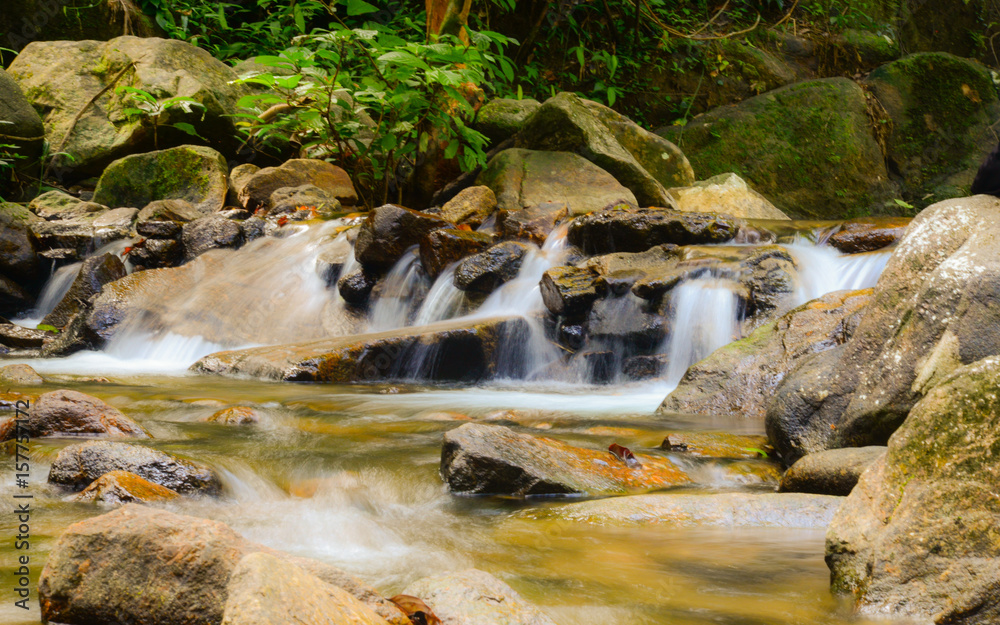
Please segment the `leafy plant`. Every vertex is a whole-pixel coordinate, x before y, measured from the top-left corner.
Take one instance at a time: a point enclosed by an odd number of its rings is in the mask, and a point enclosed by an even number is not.
[[[195,110],[199,108],[204,118],[205,106],[190,97],[176,96],[162,100],[147,91],[137,88],[123,85],[116,88],[116,94],[125,94],[126,100],[123,112],[130,121],[141,120],[146,121],[152,125],[154,144],[154,149],[158,149],[158,130],[164,118],[169,112],[178,109],[189,115],[194,114]],[[201,138],[196,129],[190,122],[174,122],[166,125],[177,129],[197,138]]]

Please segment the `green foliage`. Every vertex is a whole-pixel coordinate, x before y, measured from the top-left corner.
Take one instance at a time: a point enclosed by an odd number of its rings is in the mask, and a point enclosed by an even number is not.
[[[514,76],[513,65],[502,53],[510,39],[491,32],[472,32],[469,46],[454,37],[443,36],[432,44],[405,38],[395,29],[371,23],[367,28],[320,30],[299,38],[279,55],[257,57],[257,62],[273,70],[243,79],[245,83],[266,87],[261,93],[243,98],[240,104],[258,111],[258,115],[246,115],[240,123],[258,144],[297,143],[304,156],[325,158],[348,170],[357,188],[372,202],[386,201],[390,187],[387,178],[393,176],[401,162],[412,165],[440,146],[445,159],[456,158],[465,170],[485,163],[486,137],[465,124],[475,113],[468,99],[470,87],[487,85],[498,78],[510,82]],[[411,33],[423,32],[412,21],[406,25]],[[365,10],[359,3],[354,10]]]
[[[158,130],[164,117],[173,110],[178,109],[189,115],[193,115],[196,109],[201,111],[204,117],[205,106],[190,97],[178,96],[160,100],[152,94],[142,89],[124,85],[116,88],[115,92],[120,95],[125,94],[125,106],[122,111],[130,122],[143,121],[152,125],[154,141],[154,148],[158,148]],[[182,131],[189,135],[201,139],[194,126],[187,122],[177,122],[166,125]]]

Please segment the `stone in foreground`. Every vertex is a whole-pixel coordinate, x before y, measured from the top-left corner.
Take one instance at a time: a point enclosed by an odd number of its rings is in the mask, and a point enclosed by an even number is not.
[[[460,572],[421,579],[409,585],[403,594],[421,598],[444,625],[554,625],[553,621],[524,599],[512,588],[492,575],[477,569],[468,569]]]
[[[228,582],[242,559],[252,553],[263,552],[301,568],[325,582],[341,588],[373,609],[393,625],[410,625],[401,611],[373,590],[339,569],[316,561],[293,557],[249,541],[221,522],[181,515],[147,506],[129,504],[109,513],[73,524],[66,529],[52,549],[39,581],[39,598],[42,618],[47,621],[75,625],[99,623],[142,623],[146,625],[217,625],[222,622],[228,597]]]
[[[32,438],[51,436],[100,436],[146,438],[149,436],[143,428],[121,412],[95,397],[73,390],[57,390],[40,396],[30,407],[27,422],[21,426]],[[13,437],[13,430],[4,426],[0,428],[5,434],[0,436],[0,441]]]
[[[521,434],[502,426],[470,423],[445,433],[441,462],[441,472],[451,491],[459,494],[528,496],[532,495],[621,494],[659,489],[689,483],[689,478],[667,458],[637,454],[638,464],[632,466],[608,452],[572,446],[557,440]]]
[[[289,562],[269,553],[257,552],[245,556],[238,563],[229,580],[222,625],[388,625],[386,621],[371,608],[340,588],[325,582],[316,576]]]
[[[679,494],[663,493],[613,498],[569,504],[556,507],[535,509],[519,514],[523,518],[586,523],[599,525],[624,526],[661,524],[696,527],[764,527],[808,529],[826,527],[838,508],[845,500],[841,497],[792,493],[787,494],[759,493]]]
[[[849,495],[861,476],[867,468],[884,455],[886,448],[881,446],[870,446],[859,448],[846,448],[822,451],[804,456],[788,469],[783,476],[779,488],[782,492],[799,492],[843,496]]]
[[[400,379],[473,382],[502,375],[517,375],[523,371],[523,363],[508,346],[521,346],[528,336],[527,322],[520,318],[491,318],[493,319],[449,321],[416,328],[411,327],[373,334],[330,338],[311,342],[220,352],[204,357],[191,367],[193,371],[232,376],[246,376],[273,380],[350,383]]]
[[[180,496],[176,492],[147,480],[133,473],[125,471],[112,471],[103,475],[74,497],[72,501],[83,502],[91,501],[114,506],[130,503],[144,503],[174,499]]]

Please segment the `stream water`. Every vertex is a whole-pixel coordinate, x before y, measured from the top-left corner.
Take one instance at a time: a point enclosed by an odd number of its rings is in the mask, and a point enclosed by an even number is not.
[[[613,441],[632,448],[655,448],[668,430],[691,430],[762,434],[763,424],[735,419],[652,416],[680,371],[739,333],[738,307],[726,285],[699,279],[676,288],[674,324],[685,324],[684,341],[673,340],[665,348],[674,361],[666,383],[590,386],[540,379],[531,382],[498,380],[473,388],[392,385],[354,386],[283,384],[193,375],[185,369],[203,354],[250,342],[240,333],[208,337],[185,333],[192,312],[215,320],[246,311],[252,292],[219,301],[209,293],[161,293],[175,325],[131,326],[101,352],[86,352],[62,359],[26,361],[48,378],[38,393],[67,387],[100,397],[141,423],[154,436],[149,445],[213,465],[221,473],[227,489],[220,499],[188,498],[167,506],[173,511],[222,520],[254,541],[344,567],[390,596],[420,577],[475,566],[501,577],[561,625],[604,623],[767,625],[864,623],[829,594],[822,530],[685,528],[654,526],[620,528],[525,519],[517,515],[525,507],[562,505],[556,499],[518,500],[451,497],[438,474],[442,433],[469,419],[480,419],[500,409],[519,409],[524,430],[602,449]],[[415,257],[405,259],[393,274],[384,302],[377,302],[367,323],[376,330],[462,315],[533,314],[543,307],[537,285],[542,273],[563,258],[562,236],[558,234],[524,261],[520,275],[471,312],[450,284],[451,269],[432,284],[414,270]],[[343,301],[306,270],[333,233],[312,228],[284,242],[256,242],[230,256],[223,271],[235,274],[264,300],[274,292],[268,279],[280,284],[284,297],[309,304],[294,312],[296,327],[343,307]],[[34,495],[31,550],[34,582],[56,538],[67,525],[102,512],[90,504],[73,503],[44,482],[57,451],[74,440],[38,439],[33,442],[31,488]],[[837,289],[873,286],[889,254],[845,257],[829,248],[799,241],[788,246],[800,266],[800,301]],[[765,490],[771,487],[741,480],[720,461],[693,461],[675,453],[671,457],[698,478],[698,491]],[[232,405],[254,406],[264,417],[260,425],[239,428],[203,422],[214,411]],[[18,625],[38,622],[36,603],[29,614],[13,607],[9,596],[0,603],[0,622]],[[0,577],[13,578],[14,545],[2,543]],[[539,338],[529,345],[539,363],[548,358],[548,343]],[[10,514],[0,518],[0,532],[11,537],[17,528]],[[13,484],[0,483],[0,496],[11,502]],[[264,271],[279,261],[294,272]],[[57,271],[51,288],[66,275]]]

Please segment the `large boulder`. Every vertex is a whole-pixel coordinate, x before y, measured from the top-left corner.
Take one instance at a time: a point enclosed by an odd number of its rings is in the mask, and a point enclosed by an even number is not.
[[[664,206],[669,204],[668,188],[691,185],[695,179],[691,165],[677,146],[643,129],[629,119],[606,107],[595,102],[584,100],[571,93],[560,93],[549,99],[525,121],[521,130],[515,138],[516,147],[538,150],[572,152],[578,154],[612,175],[617,181],[632,191],[641,206]]]
[[[717,213],[739,218],[770,220],[785,220],[789,218],[762,195],[751,189],[743,179],[731,172],[715,176],[706,180],[697,182],[688,187],[673,188],[669,190],[677,210],[684,212]]]
[[[25,97],[21,89],[5,70],[0,67],[0,144],[5,145],[4,152],[12,157],[16,157],[11,170],[5,169],[0,181],[0,197],[16,198],[23,191],[13,178],[9,177],[10,173],[25,174],[37,178],[40,172],[40,163],[45,137],[42,119]]]
[[[892,169],[901,177],[903,198],[921,207],[939,200],[967,194],[979,165],[997,142],[991,126],[1000,115],[1000,103],[990,69],[977,63],[941,52],[911,55],[881,67],[870,74],[865,83],[884,108],[892,122],[891,131],[886,140],[886,158]]]
[[[473,127],[487,137],[493,145],[497,145],[515,135],[520,131],[524,124],[541,105],[538,101],[530,98],[520,99],[498,98],[489,101],[478,110]]]
[[[554,625],[553,621],[524,599],[512,588],[492,575],[476,569],[468,569],[463,571],[421,579],[411,584],[403,591],[404,595],[420,597],[440,620],[440,625]]]
[[[410,327],[373,334],[337,337],[302,343],[220,352],[202,358],[190,368],[198,372],[277,380],[331,382],[376,382],[392,379],[474,382],[501,376],[518,377],[524,374],[525,362],[516,355],[524,351],[519,347],[527,340],[529,329],[523,318],[488,318],[475,320],[463,319],[443,322],[417,328]]]
[[[718,349],[706,358],[690,367],[675,389],[664,400],[657,411],[661,414],[678,413],[713,415],[729,415],[759,419],[764,417],[767,403],[779,383],[803,357],[830,349],[847,341],[855,330],[872,295],[871,289],[862,291],[834,292],[800,306],[772,322],[760,327],[747,337]]]
[[[452,492],[463,494],[524,496],[585,494],[592,495],[624,494],[658,489],[689,483],[690,479],[666,457],[639,454],[629,462],[609,452],[577,447],[552,439],[521,434],[504,426],[468,423],[446,433],[441,458],[441,473]]]
[[[21,424],[21,428],[33,438],[49,436],[98,436],[148,438],[148,434],[143,428],[121,412],[97,398],[77,391],[67,390],[57,390],[42,395],[31,405],[26,422]],[[13,432],[4,427],[3,441],[13,437]]]
[[[739,227],[735,220],[708,213],[689,213],[657,208],[641,209],[608,210],[579,217],[572,222],[568,232],[568,241],[588,254],[606,254],[616,252],[641,252],[661,244],[692,245],[725,242],[735,237]]]
[[[99,256],[90,257],[84,262],[76,278],[65,295],[51,312],[42,320],[43,324],[59,328],[65,327],[72,317],[84,310],[89,304],[90,299],[101,292],[104,285],[127,276],[126,268],[119,257],[110,253]]]
[[[569,152],[537,151],[521,149],[507,149],[494,156],[477,179],[477,184],[489,187],[495,193],[498,209],[506,211],[528,209],[544,203],[557,203],[565,205],[569,215],[576,216],[598,211],[611,204],[622,201],[635,204],[636,199],[632,192],[623,186],[609,173],[578,155]]]
[[[70,445],[61,450],[52,464],[48,478],[48,482],[75,490],[81,490],[102,476],[113,471],[126,471],[154,483],[179,493],[193,493],[218,494],[221,490],[221,483],[214,471],[205,465],[182,459],[167,453],[147,447],[120,442],[104,441],[93,441],[85,443]]]
[[[886,455],[865,472],[828,529],[826,551],[834,590],[852,594],[861,613],[905,615],[936,623],[994,623],[1000,619],[1000,597],[997,592],[997,581],[1000,577],[1000,543],[997,539],[1000,511],[996,493],[1000,442],[1000,358],[990,357],[958,369],[939,381],[911,411],[903,426],[891,437]]]
[[[182,240],[186,259],[191,260],[210,250],[220,248],[238,248],[244,243],[244,237],[241,225],[220,215],[211,215],[186,223],[182,228]]]
[[[226,590],[227,595],[221,623],[225,625],[388,625],[387,621],[370,607],[341,588],[326,582],[315,575],[278,556],[263,552],[254,552],[243,557],[231,574]]]
[[[434,230],[445,228],[454,228],[454,225],[438,217],[391,204],[386,204],[372,210],[361,225],[355,244],[355,258],[369,268],[388,269],[411,247],[419,244],[422,239]]]
[[[165,510],[131,504],[108,513],[70,525],[52,548],[38,584],[42,616],[46,621],[77,625],[107,622],[132,622],[153,625],[218,625],[223,621],[231,588],[238,593],[250,592],[249,586],[231,587],[230,581],[249,581],[244,574],[234,580],[234,573],[246,556],[257,552],[271,555],[349,593],[394,625],[409,624],[402,612],[372,589],[339,569],[316,561],[293,557],[247,540],[220,522],[176,514]],[[286,604],[288,611],[297,608]]]
[[[810,454],[800,459],[784,473],[778,489],[783,492],[800,492],[844,496],[849,495],[863,473],[885,454],[886,448],[882,446],[867,446],[869,447],[833,449]]]
[[[881,207],[883,201],[894,195],[882,153],[871,131],[865,92],[857,84],[843,77],[795,83],[746,100],[736,105],[717,108],[693,120],[685,127],[669,127],[661,133],[679,145],[701,176],[712,176],[732,172],[744,179],[756,190],[768,198],[784,213],[792,217],[833,219],[856,214],[860,207]]]
[[[247,173],[244,179],[240,180],[237,195],[240,203],[249,210],[256,210],[262,208],[269,211],[272,207],[272,196],[278,190],[287,187],[300,187],[308,184],[316,187],[339,201],[342,205],[351,206],[357,203],[358,197],[349,175],[341,168],[317,159],[292,159],[277,167],[270,167]]]
[[[235,122],[239,99],[249,91],[235,82],[237,76],[230,67],[215,59],[206,51],[182,41],[124,36],[107,41],[34,41],[21,52],[8,69],[34,107],[43,111],[47,140],[59,154],[54,155],[51,172],[65,182],[97,175],[111,162],[127,155],[191,142],[193,137],[171,126],[178,123],[190,124],[209,145],[224,152],[233,152],[239,143]],[[204,107],[185,112],[182,106],[168,107],[157,117],[155,133],[151,117],[131,115],[128,110],[136,108],[135,96],[117,87],[130,86],[153,95],[159,103],[175,97],[190,98]]]
[[[178,147],[124,157],[110,164],[101,175],[94,196],[95,202],[111,207],[143,207],[156,200],[180,199],[188,202],[204,216],[223,208],[228,187],[228,169],[225,157],[214,149],[192,145],[184,145]]]
[[[1000,287],[1000,254],[996,248],[1000,235],[1000,200],[987,195],[943,201],[924,210],[913,220],[889,260],[866,311],[851,339],[842,346],[803,358],[778,387],[767,408],[766,424],[769,437],[788,465],[802,455],[829,448],[885,444],[912,408],[937,382],[961,366],[1000,352],[1000,307],[994,295]]]

